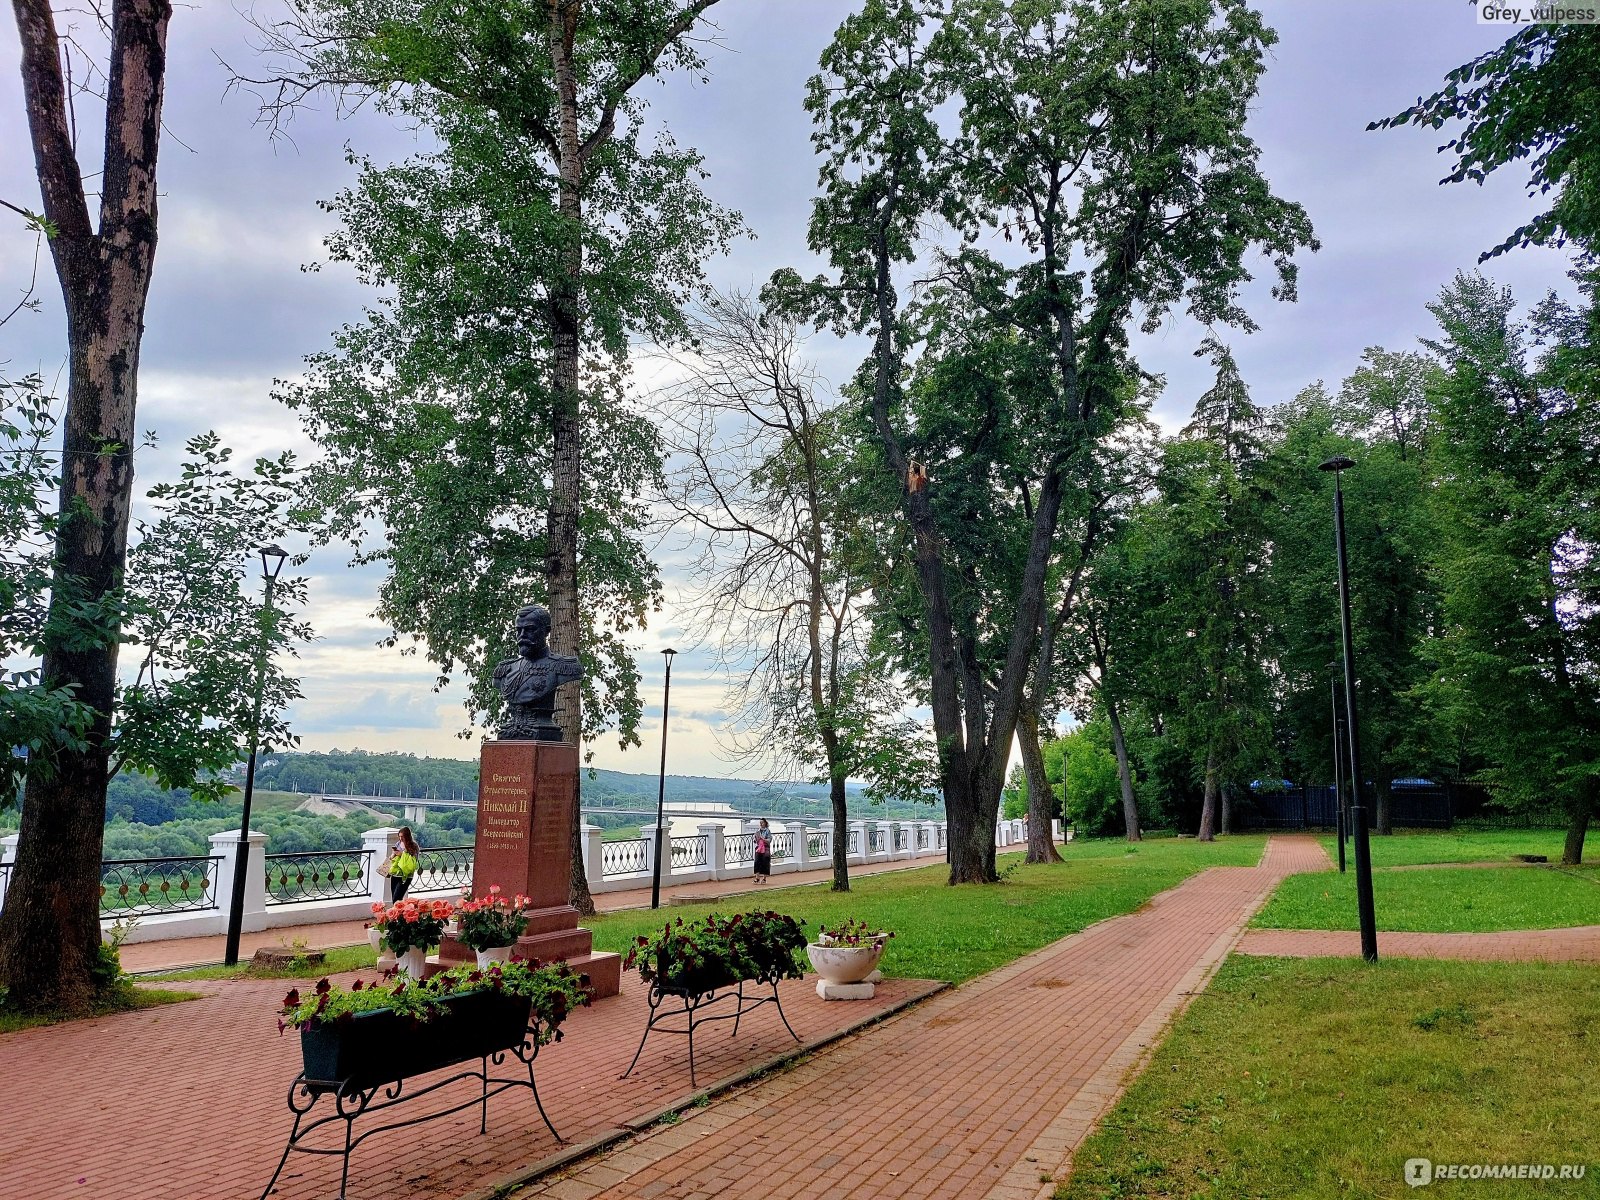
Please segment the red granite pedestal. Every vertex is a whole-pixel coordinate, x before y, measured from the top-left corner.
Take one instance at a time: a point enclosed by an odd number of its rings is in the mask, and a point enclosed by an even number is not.
[[[617,954],[593,952],[591,931],[578,927],[578,911],[567,903],[570,881],[572,809],[577,797],[578,749],[569,743],[511,740],[486,741],[482,747],[473,879],[474,895],[482,896],[497,883],[506,899],[521,894],[531,899],[533,910],[513,955],[518,959],[563,960],[588,976],[596,999],[618,994],[622,961]],[[440,946],[439,959],[445,965],[474,961],[474,951],[447,935]]]

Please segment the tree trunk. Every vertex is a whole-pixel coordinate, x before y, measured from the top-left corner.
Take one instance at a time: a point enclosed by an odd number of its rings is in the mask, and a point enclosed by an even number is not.
[[[1026,863],[1050,863],[1063,861],[1055,846],[1052,834],[1055,795],[1046,776],[1038,734],[1038,712],[1030,701],[1020,711],[1017,729],[1017,736],[1021,751],[1028,791],[1028,845]]]
[[[1215,839],[1218,795],[1218,775],[1216,767],[1214,747],[1208,750],[1205,770],[1203,807],[1197,836],[1199,841],[1211,841]]]
[[[1390,772],[1386,769],[1375,771],[1377,777],[1374,784],[1375,804],[1374,822],[1375,832],[1381,835],[1389,835],[1393,834],[1392,813],[1392,803],[1393,795],[1391,781],[1388,777]]]
[[[552,333],[552,479],[545,566],[552,623],[551,651],[563,655],[579,655],[578,518],[581,500],[580,329],[580,293],[584,250],[582,236],[582,163],[574,48],[580,0],[550,0],[550,44],[558,95],[559,208],[564,224],[560,271],[549,304]],[[580,809],[581,789],[578,785],[572,808],[569,902],[583,915],[592,915],[595,910],[584,867]],[[581,689],[569,686],[556,715],[566,739],[581,746],[583,735]]]
[[[833,773],[830,783],[830,795],[833,820],[832,857],[833,882],[831,891],[846,892],[851,891],[847,864],[849,829],[849,816],[847,808],[845,780],[841,774]]]
[[[1591,794],[1585,797],[1572,811],[1564,842],[1562,864],[1576,866],[1581,864],[1587,829],[1595,807],[1591,788]]]
[[[1220,830],[1223,835],[1233,834],[1232,797],[1232,791],[1233,785],[1231,781],[1221,783],[1219,790],[1220,796]]]
[[[1128,841],[1141,841],[1142,836],[1123,729],[1115,702],[1107,690],[1103,689],[1102,694],[1105,700],[1113,737],[1114,750],[1118,765],[1119,778],[1125,822],[1125,836]]]
[[[13,0],[22,51],[22,83],[46,217],[56,229],[50,243],[68,320],[69,371],[54,585],[42,659],[43,686],[68,689],[96,714],[83,747],[52,746],[31,761],[17,855],[0,920],[0,979],[8,986],[7,1006],[17,1011],[84,1013],[94,1001],[93,967],[99,952],[100,866],[120,623],[113,603],[101,617],[98,607],[122,585],[132,493],[137,377],[144,313],[156,243],[156,167],[170,6],[165,0],[121,0],[113,7],[99,229],[93,229],[72,142],[56,27],[47,0]]]
[[[942,777],[948,827],[949,884],[994,882],[999,878],[995,866],[995,827],[998,815],[999,795],[997,789],[992,803],[986,805],[973,782],[964,772],[946,771]]]

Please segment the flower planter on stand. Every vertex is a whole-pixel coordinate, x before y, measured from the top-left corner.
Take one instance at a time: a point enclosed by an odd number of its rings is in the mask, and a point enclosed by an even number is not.
[[[479,969],[486,969],[491,963],[504,963],[509,962],[514,945],[484,948],[475,950],[477,965]]]
[[[875,980],[879,978],[876,969],[885,947],[882,940],[859,946],[808,944],[807,955],[819,977],[816,987],[817,995],[826,1000],[869,999],[875,995]]]

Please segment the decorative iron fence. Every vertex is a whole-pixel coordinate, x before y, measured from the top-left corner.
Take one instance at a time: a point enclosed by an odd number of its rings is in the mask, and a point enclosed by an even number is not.
[[[848,833],[847,844],[847,855],[852,856],[861,854],[861,835],[860,830],[852,828]]]
[[[916,839],[916,847],[919,851],[924,850],[929,848],[929,830],[925,825],[919,824],[915,827]]]
[[[893,828],[894,842],[894,848],[896,852],[904,851],[908,845],[908,831],[905,826],[901,825]]]
[[[807,852],[808,858],[814,861],[831,857],[832,851],[830,833],[823,831],[812,831],[807,833]]]
[[[947,830],[945,824],[941,824],[935,827],[935,849],[945,849],[947,845]]]
[[[742,833],[725,838],[725,863],[729,865],[748,863],[753,863],[755,838],[754,833]]]
[[[795,858],[794,845],[794,834],[788,831],[773,834],[771,844],[771,859],[776,862]]]
[[[872,853],[881,854],[886,852],[888,831],[884,827],[880,826],[872,830],[870,844]]]
[[[411,891],[466,890],[472,883],[475,846],[471,845],[460,846],[421,848],[417,873],[413,880]]]
[[[9,887],[12,867],[10,862],[0,863],[0,898],[2,898]]]
[[[371,895],[370,876],[371,852],[364,850],[349,851],[266,854],[266,905],[273,905],[299,902],[365,898]]]
[[[709,835],[703,834],[671,838],[671,863],[673,869],[703,867],[709,865]]]
[[[646,871],[648,845],[645,838],[618,841],[603,842],[601,848],[602,876],[613,876]]]
[[[1533,811],[1512,813],[1498,806],[1491,790],[1474,783],[1421,783],[1397,782],[1391,785],[1389,802],[1390,820],[1394,827],[1450,829],[1457,825],[1497,828],[1562,828],[1566,825],[1561,813]],[[1234,805],[1239,827],[1275,829],[1336,828],[1339,802],[1331,785],[1296,786],[1273,791],[1255,791],[1239,796]],[[1371,783],[1362,792],[1369,825],[1376,822],[1377,798]]]
[[[109,916],[134,916],[174,912],[211,910],[218,907],[216,888],[221,856],[193,856],[186,857],[109,860],[101,864],[100,913]]]

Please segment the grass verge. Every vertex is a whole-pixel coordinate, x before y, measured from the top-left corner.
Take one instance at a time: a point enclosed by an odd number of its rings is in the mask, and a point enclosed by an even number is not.
[[[1540,867],[1515,867],[1462,870],[1446,867],[1398,872],[1373,872],[1374,905],[1379,930],[1399,932],[1484,932],[1600,924],[1600,870],[1589,868],[1557,870]],[[1257,927],[1299,929],[1350,930],[1358,929],[1354,870],[1341,875],[1334,871],[1287,877],[1252,923]]]
[[[883,961],[884,974],[959,982],[979,975],[1102,919],[1132,911],[1156,895],[1211,865],[1254,865],[1264,848],[1263,837],[1239,836],[1204,844],[1187,839],[1155,840],[1132,845],[1119,841],[1075,842],[1061,847],[1065,864],[1029,866],[1019,861],[1000,884],[950,888],[945,865],[859,877],[848,894],[832,893],[825,885],[778,890],[756,897],[742,896],[704,905],[674,905],[669,913],[631,910],[601,915],[592,921],[596,949],[624,952],[635,938],[679,917],[689,920],[714,911],[735,912],[759,906],[773,908],[805,920],[812,935],[819,925],[855,918],[897,933]]]
[[[1560,862],[1565,834],[1557,830],[1514,830],[1470,831],[1400,831],[1388,836],[1372,835],[1369,839],[1373,864],[1375,868],[1442,863],[1507,860],[1518,854],[1544,855],[1552,862]],[[1320,838],[1332,861],[1337,861],[1336,837]],[[1347,843],[1347,859],[1353,867],[1353,847]]]
[[[151,1008],[200,998],[200,993],[188,991],[135,987],[127,989],[124,994],[97,1007],[87,1015],[86,1019]],[[0,1006],[0,1035],[40,1026],[56,1024],[80,1018],[65,1018],[60,1016],[14,1013]]]
[[[220,964],[172,971],[143,973],[140,978],[177,981],[256,979],[298,979],[317,978],[341,972],[373,969],[377,957],[368,943],[360,945],[327,949],[325,961],[320,965],[313,966],[301,960],[293,960],[281,968],[255,969],[246,961],[231,967]]]
[[[1233,956],[1195,1001],[1115,1108],[1079,1149],[1071,1179],[1056,1191],[1057,1200],[1200,1197],[1217,1200],[1291,1196],[1305,1200],[1407,1196],[1402,1164],[1414,1157],[1445,1163],[1589,1163],[1584,1181],[1436,1181],[1426,1195],[1464,1198],[1593,1196],[1600,1167],[1593,1135],[1593,1098],[1600,1088],[1600,1066],[1593,1053],[1593,1014],[1600,1009],[1600,971],[1585,965],[1387,961],[1373,966],[1342,959],[1287,960]]]

